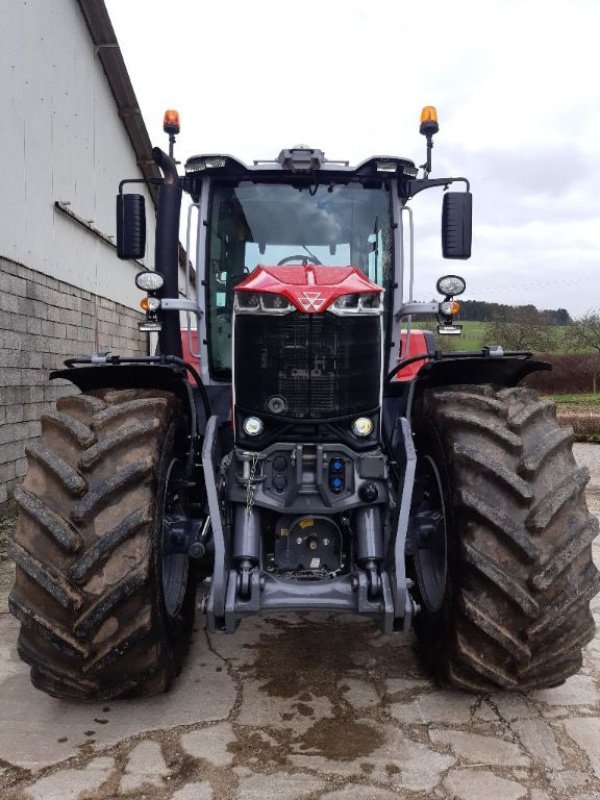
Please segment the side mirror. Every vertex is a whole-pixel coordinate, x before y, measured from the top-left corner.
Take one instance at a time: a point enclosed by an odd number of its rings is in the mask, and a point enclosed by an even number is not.
[[[120,259],[139,259],[145,257],[146,243],[146,228],[145,199],[143,195],[135,194],[119,194],[116,199],[117,229],[117,254]]]
[[[467,259],[471,257],[472,232],[472,194],[468,192],[446,192],[443,198],[442,221],[442,250],[444,258],[453,259]]]

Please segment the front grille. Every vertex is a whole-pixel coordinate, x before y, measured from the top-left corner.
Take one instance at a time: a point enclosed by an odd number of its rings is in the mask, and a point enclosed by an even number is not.
[[[326,312],[322,314],[304,314],[295,312],[283,316],[269,315],[235,315],[235,366],[236,404],[246,410],[287,419],[328,419],[370,411],[379,406],[381,363],[380,318],[375,316],[337,316]]]

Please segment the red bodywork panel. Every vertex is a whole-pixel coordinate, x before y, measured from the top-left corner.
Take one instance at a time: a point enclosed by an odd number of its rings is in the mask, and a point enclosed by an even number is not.
[[[288,266],[259,266],[246,278],[235,287],[235,291],[273,293],[284,297],[303,313],[319,313],[324,311],[340,296],[351,294],[383,292],[382,288],[368,279],[359,269],[352,267],[335,267],[319,265],[298,265]]]
[[[182,352],[183,360],[199,372],[200,372],[200,359],[193,356],[189,347],[189,334],[187,330],[182,330],[181,334]],[[198,334],[196,330],[192,330],[191,335],[193,352],[198,353]],[[188,380],[193,384],[196,383],[187,375]]]
[[[409,358],[424,353],[430,352],[427,341],[426,332],[418,330],[411,330],[409,337],[406,331],[401,332],[401,359]],[[415,378],[422,367],[427,363],[429,359],[424,358],[407,365],[398,373],[393,380],[403,382],[407,382]]]

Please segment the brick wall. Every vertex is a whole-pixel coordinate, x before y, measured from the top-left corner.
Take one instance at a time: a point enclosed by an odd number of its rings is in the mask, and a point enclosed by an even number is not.
[[[58,396],[79,391],[65,381],[48,381],[48,372],[61,367],[66,358],[79,355],[88,356],[97,349],[110,350],[114,355],[147,355],[147,335],[139,332],[137,322],[142,316],[129,308],[4,259],[0,257],[0,504],[5,502],[26,471],[25,445],[40,434],[40,415],[51,407]]]

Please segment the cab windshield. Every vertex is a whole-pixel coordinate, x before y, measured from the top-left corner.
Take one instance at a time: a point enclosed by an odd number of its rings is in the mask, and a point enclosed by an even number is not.
[[[231,365],[231,320],[234,287],[259,265],[272,266],[284,263],[305,263],[357,267],[373,281],[387,289],[392,279],[392,226],[390,192],[386,183],[366,186],[359,182],[306,185],[261,183],[241,181],[213,184],[207,236],[208,263],[207,300],[211,370],[217,378],[229,380]]]

